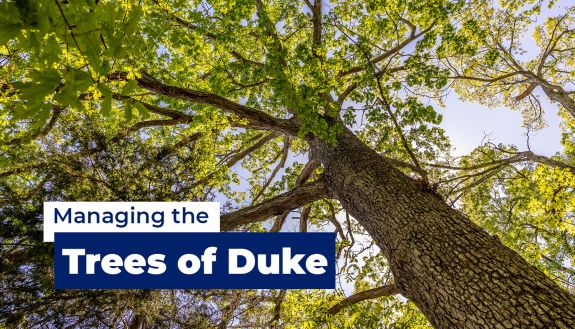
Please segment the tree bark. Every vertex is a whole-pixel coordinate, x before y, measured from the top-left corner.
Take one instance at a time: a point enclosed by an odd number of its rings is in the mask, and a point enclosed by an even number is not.
[[[344,128],[335,145],[315,138],[310,139],[313,154],[323,163],[326,186],[342,205],[368,232],[388,259],[398,291],[417,305],[435,328],[575,328],[575,297],[560,287],[543,273],[525,261],[520,255],[503,245],[498,238],[490,235],[461,213],[449,206],[437,195],[398,170],[357,138],[352,132]]]
[[[564,107],[569,113],[573,117],[575,117],[575,100],[567,93],[562,90],[557,90],[547,86],[542,86],[544,93],[552,100],[558,103]]]

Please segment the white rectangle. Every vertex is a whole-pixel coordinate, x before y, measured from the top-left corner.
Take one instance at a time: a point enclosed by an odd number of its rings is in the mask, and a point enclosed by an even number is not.
[[[108,233],[133,232],[220,232],[220,202],[44,202],[44,242],[54,242],[54,232],[104,232]]]

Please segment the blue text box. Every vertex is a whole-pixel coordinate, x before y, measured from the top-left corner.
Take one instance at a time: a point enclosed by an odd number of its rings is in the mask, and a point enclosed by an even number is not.
[[[335,288],[335,233],[55,233],[55,289],[310,289],[314,288],[329,289]],[[236,267],[244,271],[249,270],[248,262],[249,254],[254,254],[255,263],[252,270],[244,274],[230,274],[230,259],[237,259]],[[258,266],[262,258],[258,254],[265,255],[265,274],[260,273]],[[70,260],[75,257],[77,261],[77,274],[71,274]],[[158,263],[158,255],[166,256],[159,262],[165,264],[163,273]],[[179,266],[179,259],[184,271],[198,271],[193,274],[184,274]],[[206,262],[212,264],[211,274],[207,274]],[[305,273],[296,275],[298,265]],[[104,272],[104,262],[107,271],[120,273],[112,274]],[[205,253],[206,263],[199,261]],[[91,267],[94,274],[87,274]],[[210,253],[216,258],[210,261]],[[132,273],[144,272],[140,274],[129,274],[129,269]],[[195,254],[196,269],[193,260]],[[87,267],[88,253],[90,258]],[[292,274],[284,274],[284,270]],[[63,250],[68,254],[64,257]]]

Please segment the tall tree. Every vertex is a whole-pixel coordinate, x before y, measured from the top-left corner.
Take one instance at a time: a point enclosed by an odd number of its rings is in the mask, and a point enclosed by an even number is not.
[[[350,260],[353,234],[366,230],[386,260],[375,258],[365,265],[371,276],[359,276],[357,286],[362,289],[374,282],[384,284],[322,307],[325,314],[336,314],[342,309],[366,299],[400,294],[412,302],[435,328],[569,328],[575,326],[575,297],[543,272],[477,224],[499,233],[490,216],[482,217],[482,210],[497,202],[510,202],[478,188],[497,190],[500,179],[552,170],[562,188],[572,189],[572,154],[550,158],[511,148],[483,146],[467,158],[455,163],[440,161],[449,155],[449,142],[438,125],[443,117],[425,100],[440,97],[451,78],[465,80],[459,71],[440,62],[449,56],[472,60],[478,54],[471,40],[486,48],[500,41],[481,34],[491,30],[487,22],[470,17],[478,8],[489,13],[487,5],[455,1],[275,1],[252,0],[224,1],[97,1],[26,1],[0,2],[2,134],[3,232],[5,278],[26,278],[26,285],[1,287],[9,293],[3,313],[15,313],[8,323],[20,323],[27,318],[26,312],[37,312],[36,323],[59,317],[46,310],[52,302],[69,303],[67,297],[103,308],[115,321],[74,313],[75,320],[65,319],[65,324],[90,326],[85,319],[109,326],[185,325],[194,314],[201,314],[202,323],[225,327],[239,320],[254,326],[280,326],[294,309],[293,294],[282,292],[222,293],[220,299],[198,294],[207,304],[197,303],[171,319],[151,316],[145,306],[113,294],[108,298],[131,309],[130,315],[91,302],[87,295],[53,295],[44,302],[33,299],[43,295],[50,281],[49,250],[38,241],[40,200],[197,200],[228,199],[221,221],[223,230],[282,230],[295,211],[299,211],[298,231],[330,226],[339,233],[338,253]],[[543,39],[548,49],[538,59],[541,80],[524,76],[511,84],[539,83],[551,99],[559,101],[555,87],[571,77],[560,72],[573,63],[563,50],[564,44],[553,32]],[[488,49],[486,59],[496,69],[513,63],[513,49],[504,55]],[[572,10],[546,24],[567,39]],[[569,217],[573,209],[568,195],[557,194],[554,211],[563,210],[557,222]],[[169,310],[180,307],[182,295],[156,295],[153,301]],[[266,306],[272,318],[245,317],[243,311]],[[391,276],[377,275],[376,263],[384,263]],[[535,201],[545,199],[549,183],[540,194],[525,196]],[[523,24],[523,16],[507,15],[510,24]],[[557,253],[548,255],[555,267],[564,265]],[[520,198],[520,185],[504,187]],[[472,219],[455,209],[458,200]],[[566,245],[572,244],[572,231],[565,231]],[[217,305],[217,312],[206,312],[205,305]],[[507,9],[511,13],[521,7],[518,3]]]

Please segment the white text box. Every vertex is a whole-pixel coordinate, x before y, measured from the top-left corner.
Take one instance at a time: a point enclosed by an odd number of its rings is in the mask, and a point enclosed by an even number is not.
[[[104,233],[135,232],[220,232],[220,202],[44,202],[44,242],[54,242],[54,232],[100,232]]]

